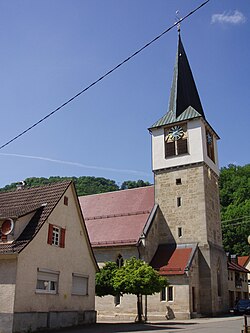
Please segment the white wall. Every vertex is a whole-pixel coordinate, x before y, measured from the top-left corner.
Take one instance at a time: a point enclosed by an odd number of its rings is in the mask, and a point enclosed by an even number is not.
[[[215,159],[216,163],[213,163],[211,159],[207,156],[206,147],[206,138],[205,123],[200,117],[199,119],[194,119],[187,122],[188,145],[188,149],[189,153],[183,155],[165,158],[165,148],[164,129],[163,127],[152,130],[152,166],[153,170],[156,170],[173,167],[205,161],[212,170],[218,174],[219,172],[218,167],[217,146],[215,137],[214,135],[215,151]]]
[[[0,333],[12,333],[13,320],[14,302],[15,294],[16,272],[16,258],[10,259],[3,259],[0,255]]]
[[[28,312],[37,311],[41,312],[54,311],[77,311],[94,310],[95,306],[95,265],[86,241],[86,237],[75,201],[75,197],[71,187],[65,193],[68,198],[68,206],[64,205],[62,198],[52,213],[48,220],[42,227],[35,237],[24,250],[20,253],[18,258],[17,279],[16,291],[15,312]],[[38,268],[48,269],[60,272],[59,279],[59,286],[58,295],[36,293],[37,271]],[[77,296],[71,295],[72,281],[72,273],[79,273],[89,277],[89,294],[86,296]],[[48,230],[49,223],[53,224],[66,229],[65,248],[61,248],[47,244]]]

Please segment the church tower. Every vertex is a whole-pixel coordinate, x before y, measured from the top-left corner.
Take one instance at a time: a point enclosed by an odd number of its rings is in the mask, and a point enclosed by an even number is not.
[[[162,217],[168,228],[160,234],[159,243],[164,244],[168,243],[183,244],[198,244],[199,258],[198,262],[199,268],[199,313],[204,314],[215,314],[227,310],[227,268],[226,257],[222,245],[222,238],[220,216],[219,189],[218,185],[219,171],[217,149],[217,141],[219,137],[206,119],[188,60],[179,33],[178,38],[178,47],[169,102],[168,112],[149,129],[152,136],[152,165],[155,181],[155,200],[159,207]]]

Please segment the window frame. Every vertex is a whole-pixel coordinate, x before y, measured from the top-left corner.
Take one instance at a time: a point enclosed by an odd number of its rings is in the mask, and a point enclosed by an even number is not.
[[[167,300],[167,294],[166,287],[163,287],[160,293],[160,301],[162,302],[166,302]]]
[[[47,243],[50,245],[60,248],[65,248],[65,239],[66,229],[56,225],[52,224],[49,223],[48,230],[48,234]],[[59,236],[55,238],[55,234]]]
[[[59,278],[60,272],[58,271],[54,271],[49,269],[37,268],[36,288],[35,292],[41,294],[52,294],[54,295],[58,294],[59,286]],[[44,285],[46,288],[47,289],[38,288],[39,284],[38,285],[38,281],[43,281]],[[56,287],[52,288],[53,284]],[[45,284],[46,282],[46,286]]]
[[[168,286],[167,289],[167,301],[169,302],[173,302],[174,300],[174,287],[172,286]]]

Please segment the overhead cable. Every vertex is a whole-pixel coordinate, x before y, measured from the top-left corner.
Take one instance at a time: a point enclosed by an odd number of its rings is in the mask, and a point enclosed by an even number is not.
[[[164,31],[156,37],[139,49],[127,58],[114,67],[82,90],[72,97],[48,114],[20,133],[2,145],[1,144],[0,149],[2,149],[25,134],[26,133],[44,121],[60,110],[75,99],[92,87],[101,81],[106,77],[137,55],[168,32],[176,26],[177,26],[183,21],[200,9],[210,1],[211,0],[207,0],[186,15],[182,18],[181,18],[171,26]]]

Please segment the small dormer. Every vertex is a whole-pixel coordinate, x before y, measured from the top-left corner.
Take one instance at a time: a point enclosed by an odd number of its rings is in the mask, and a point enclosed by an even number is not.
[[[14,219],[7,217],[3,217],[1,218],[0,219],[0,242],[4,242],[13,241],[13,237],[15,224]]]

